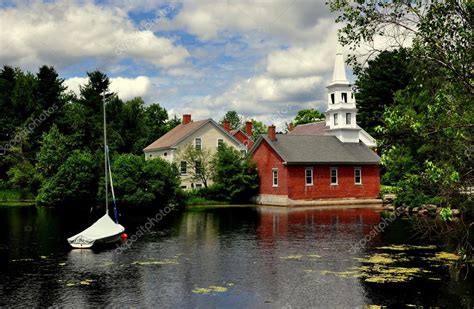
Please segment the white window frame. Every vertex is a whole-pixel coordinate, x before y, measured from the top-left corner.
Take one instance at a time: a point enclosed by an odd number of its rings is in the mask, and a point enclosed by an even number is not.
[[[187,171],[188,167],[187,168],[187,163],[186,161],[181,161],[180,164],[180,175],[183,175],[181,176],[187,175]],[[182,172],[182,163],[184,162],[185,164],[185,173]]]
[[[360,167],[355,167],[354,170],[354,184],[357,185],[362,185],[362,168]],[[355,180],[357,179],[356,175],[356,171],[359,171],[359,175],[360,181],[358,182]]]
[[[217,142],[216,146],[218,149],[220,145],[219,144],[220,140],[221,141],[223,146],[224,143],[224,139],[222,138],[217,138]]]
[[[336,167],[331,167],[330,170],[330,184],[333,185],[338,185],[338,168]],[[332,182],[333,174],[332,176],[334,170],[336,172],[335,176],[336,178],[336,182],[334,183]]]
[[[195,137],[194,140],[194,148],[197,150],[202,150],[203,146],[202,148],[202,138],[200,137]],[[197,145],[196,141],[199,140],[200,142],[200,147],[201,148],[197,149]]]
[[[334,125],[337,126],[338,124],[338,113],[334,113],[333,120],[334,118]]]
[[[272,187],[278,187],[279,180],[278,179],[278,168],[273,168],[272,171]],[[276,183],[275,185],[275,181],[276,179]]]
[[[350,113],[346,113],[346,124],[349,125],[352,123],[352,114]]]
[[[314,177],[313,169],[312,167],[309,167],[305,168],[305,186],[313,186],[314,184],[314,179],[313,181]],[[311,176],[311,182],[309,183],[307,182],[309,175],[308,177],[307,173],[309,170],[311,175],[310,178]]]

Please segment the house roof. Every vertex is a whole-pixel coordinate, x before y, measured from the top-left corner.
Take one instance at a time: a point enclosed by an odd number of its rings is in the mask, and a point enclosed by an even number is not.
[[[159,149],[165,149],[174,147],[180,142],[199,129],[208,123],[212,123],[216,127],[225,134],[226,134],[233,140],[237,143],[242,144],[237,139],[226,131],[213,120],[211,118],[203,120],[197,121],[193,121],[185,125],[184,124],[180,124],[152,143],[145,148],[144,147],[144,152]]]
[[[251,155],[263,141],[267,142],[283,160],[288,164],[315,164],[328,163],[351,164],[378,164],[380,160],[378,155],[361,142],[357,143],[343,143],[336,136],[306,135],[299,135],[277,134],[277,141],[272,141],[265,135],[261,135],[250,151]]]
[[[293,135],[327,135],[327,131],[330,127],[326,125],[326,121],[315,122],[306,124],[298,125],[290,131],[286,134]],[[360,140],[370,147],[377,147],[376,140],[372,136],[358,125],[357,124],[357,128],[360,129]]]
[[[325,135],[326,131],[329,127],[326,125],[326,121],[318,121],[320,122],[309,123],[305,124],[297,125],[292,131],[288,132],[288,134],[293,135]]]
[[[246,138],[249,139],[251,139],[251,137],[249,137],[246,133],[241,130],[237,129],[232,129],[234,130],[230,130],[230,134],[234,136],[235,136],[240,133],[241,134]]]

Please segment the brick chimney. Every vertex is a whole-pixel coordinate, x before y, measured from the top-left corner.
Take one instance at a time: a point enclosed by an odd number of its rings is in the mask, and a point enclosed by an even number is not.
[[[191,121],[191,114],[184,114],[183,117],[182,124],[185,125],[189,124]]]
[[[253,125],[252,121],[246,121],[245,127],[246,133],[247,136],[252,137],[253,133]]]
[[[289,132],[293,131],[294,127],[295,129],[295,124],[294,126],[293,122],[290,122],[288,125],[288,130]]]
[[[269,137],[271,141],[276,141],[276,132],[275,127],[274,125],[270,125],[269,127],[268,125],[268,137]]]
[[[226,118],[223,122],[224,131],[225,130],[228,132],[231,130],[230,123]]]

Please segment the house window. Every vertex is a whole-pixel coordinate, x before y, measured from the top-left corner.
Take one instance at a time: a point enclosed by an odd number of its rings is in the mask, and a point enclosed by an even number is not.
[[[181,188],[182,189],[187,189],[187,186],[186,185],[182,185]]]
[[[195,149],[197,150],[201,150],[202,148],[202,142],[201,138],[195,138]]]
[[[152,154],[149,154],[149,158],[152,158]]]
[[[197,184],[195,185],[196,189],[201,189],[203,187],[202,184]]]
[[[200,176],[202,172],[202,168],[201,163],[200,161],[196,161],[195,164],[195,171],[196,175]]]
[[[351,123],[351,113],[346,113],[346,124],[350,125]]]
[[[217,147],[220,148],[221,148],[224,143],[224,140],[220,138],[218,139],[217,140]]]
[[[343,93],[345,92],[341,93],[342,101],[345,103],[347,103],[347,93]]]
[[[338,125],[338,115],[336,112],[334,115],[334,125]]]
[[[243,149],[241,150],[240,151],[241,155],[244,156],[247,154],[247,150]]]
[[[164,152],[163,156],[164,154],[165,158],[167,156],[167,152]]]
[[[334,104],[335,102],[335,94],[333,93],[331,93],[331,103]]]
[[[330,177],[331,185],[337,185],[338,183],[338,169],[335,167],[331,167],[330,170]]]
[[[187,162],[185,161],[181,161],[180,166],[180,171],[181,175],[186,175],[187,173]]]
[[[278,187],[278,169],[272,169],[272,186],[274,187]]]
[[[305,182],[306,186],[312,186],[313,184],[313,168],[306,168],[305,171]]]
[[[361,185],[362,183],[362,177],[361,168],[355,168],[354,171],[354,180],[356,185]]]

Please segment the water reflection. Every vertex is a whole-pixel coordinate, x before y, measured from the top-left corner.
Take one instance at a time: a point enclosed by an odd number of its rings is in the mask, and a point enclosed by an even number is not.
[[[380,211],[372,209],[293,209],[264,207],[260,208],[243,208],[217,209],[200,212],[187,212],[168,216],[152,231],[143,236],[128,249],[119,254],[112,248],[105,250],[69,250],[65,238],[83,227],[82,223],[90,219],[87,213],[82,218],[48,209],[22,208],[0,208],[0,277],[0,306],[26,305],[31,306],[102,306],[106,305],[138,307],[232,307],[251,308],[292,306],[292,308],[350,308],[373,304],[447,304],[458,307],[461,298],[469,300],[472,287],[466,283],[458,289],[450,282],[434,282],[416,281],[417,285],[399,284],[390,288],[379,284],[368,284],[359,278],[324,275],[324,272],[338,272],[362,265],[357,259],[371,252],[376,247],[391,243],[391,235],[398,235],[403,225],[395,224],[372,239],[366,251],[354,254],[349,253],[350,245],[366,236],[381,220]],[[130,236],[145,221],[145,217],[129,217],[124,223]],[[24,226],[31,226],[33,231],[27,232]],[[446,270],[439,269],[440,275],[446,275]]]

